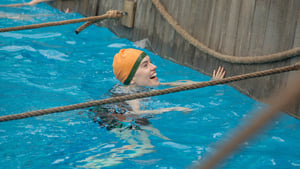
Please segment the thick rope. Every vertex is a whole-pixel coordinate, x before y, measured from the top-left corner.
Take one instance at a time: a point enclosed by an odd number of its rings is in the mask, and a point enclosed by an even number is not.
[[[118,13],[117,15],[113,15],[111,12],[113,11],[109,11],[105,14],[100,16],[94,16],[77,19],[68,20],[62,21],[52,22],[37,24],[21,26],[5,28],[0,28],[0,32],[5,32],[14,31],[31,29],[35,29],[45,27],[55,26],[62,25],[71,24],[75,23],[91,21],[91,22],[95,22],[99,20],[113,18],[120,18],[122,17],[124,13],[122,11],[118,11]]]
[[[86,108],[94,106],[113,103],[142,98],[153,96],[163,95],[165,94],[194,89],[221,84],[229,83],[232,82],[251,78],[265,76],[273,74],[286,72],[291,71],[300,70],[300,62],[294,65],[262,71],[228,77],[223,79],[204,82],[199,82],[187,85],[169,88],[168,89],[158,90],[143,93],[133,94],[118,97],[114,97],[106,99],[77,104],[65,106],[46,109],[34,111],[27,112],[19,114],[9,115],[0,117],[0,122],[26,118],[30,117],[43,115],[60,112],[68,111],[78,109]]]
[[[237,133],[234,135],[232,139],[228,139],[228,141],[223,144],[217,151],[217,152],[201,164],[198,168],[203,169],[209,169],[213,168],[232,152],[240,146],[244,142],[263,128],[266,124],[277,116],[281,111],[283,109],[288,106],[299,104],[300,96],[300,90],[299,86],[300,82],[300,71],[294,79],[292,83],[288,87],[283,90],[281,90],[279,94],[274,97],[274,96],[270,99],[271,107],[261,112],[253,119],[246,125],[237,129]]]
[[[155,6],[157,9],[170,25],[187,41],[193,45],[201,51],[216,58],[226,62],[233,63],[251,64],[262,63],[267,63],[281,60],[286,59],[300,55],[300,47],[273,54],[260,56],[235,56],[223,54],[209,48],[207,46],[200,42],[181,27],[177,22],[167,11],[161,3],[160,0],[152,0],[152,2]]]
[[[76,32],[74,33],[78,34],[83,30],[90,26],[91,25],[97,22],[98,21],[88,21],[85,23],[74,31]]]
[[[88,21],[84,24],[75,30],[75,33],[78,34],[85,29],[91,25],[99,21],[97,20],[93,20],[95,21]],[[128,15],[127,12],[122,12],[123,17],[124,16]]]

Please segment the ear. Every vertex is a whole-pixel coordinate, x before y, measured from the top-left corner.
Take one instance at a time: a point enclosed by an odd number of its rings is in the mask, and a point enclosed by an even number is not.
[[[130,83],[130,85],[132,85],[136,84],[135,79],[135,77],[133,77]]]

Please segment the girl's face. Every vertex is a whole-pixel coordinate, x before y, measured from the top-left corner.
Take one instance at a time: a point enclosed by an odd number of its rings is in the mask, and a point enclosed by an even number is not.
[[[158,78],[156,76],[156,68],[158,68],[154,65],[152,63],[149,57],[150,56],[146,56],[141,62],[131,82],[131,84],[137,85],[140,86],[158,86],[159,84]]]

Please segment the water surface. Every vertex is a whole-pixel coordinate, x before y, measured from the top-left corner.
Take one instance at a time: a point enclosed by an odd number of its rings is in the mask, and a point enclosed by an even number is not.
[[[5,168],[96,168],[108,166],[112,168],[187,168],[203,158],[214,150],[217,142],[221,142],[238,126],[255,111],[264,108],[263,104],[253,100],[226,85],[210,87],[149,98],[143,101],[144,109],[155,109],[178,106],[191,108],[193,111],[186,113],[175,111],[153,116],[149,119],[152,127],[150,130],[114,132],[102,128],[89,117],[87,109],[59,113],[13,121],[0,123],[0,167]],[[112,62],[114,54],[122,48],[139,48],[131,42],[118,37],[105,28],[92,26],[77,35],[73,32],[82,24],[76,24],[29,30],[0,33],[0,116],[79,103],[107,98],[109,91],[114,85],[119,83],[112,73]],[[254,140],[246,142],[242,148],[225,162],[222,168],[242,168],[248,169],[259,168],[300,168],[299,152],[300,126],[299,121],[287,115],[282,115]],[[45,4],[40,4],[33,7],[5,8],[0,8],[0,28],[69,19],[81,18],[81,15],[74,13],[65,14]],[[157,72],[161,82],[167,82],[186,79],[197,81],[206,81],[211,78],[189,68],[168,61],[142,48],[150,56],[154,64],[158,67]],[[16,3],[21,1],[3,0],[2,4]]]

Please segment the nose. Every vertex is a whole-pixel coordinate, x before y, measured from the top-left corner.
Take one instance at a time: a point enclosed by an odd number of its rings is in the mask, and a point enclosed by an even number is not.
[[[151,63],[151,70],[156,70],[157,66],[155,66],[155,65]]]

